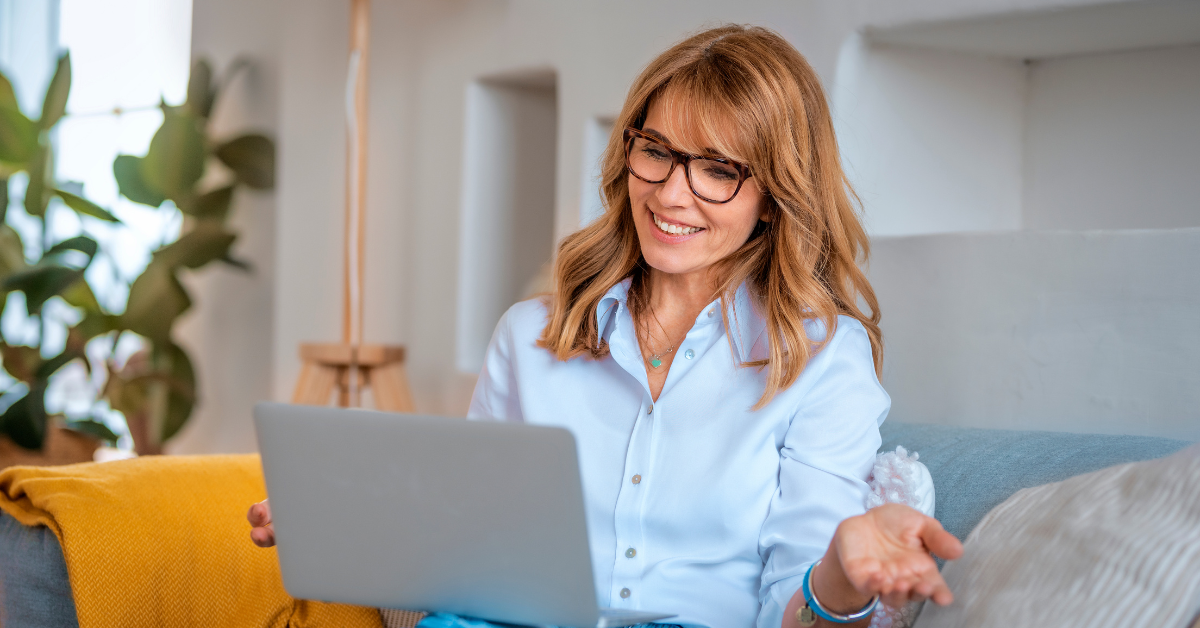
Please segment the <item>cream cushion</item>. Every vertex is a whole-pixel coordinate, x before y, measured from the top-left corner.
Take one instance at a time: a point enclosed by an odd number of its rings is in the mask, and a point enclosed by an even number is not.
[[[1191,626],[1200,611],[1200,445],[1195,445],[1166,458],[1112,467],[1059,482],[1021,490],[990,512],[968,536],[963,558],[947,564],[942,572],[957,599],[949,608],[926,603],[917,628],[1044,626],[1057,628],[1111,626],[1167,628]]]

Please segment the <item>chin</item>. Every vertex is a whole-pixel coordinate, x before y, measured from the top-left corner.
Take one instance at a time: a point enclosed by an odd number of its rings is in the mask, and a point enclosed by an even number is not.
[[[675,255],[663,255],[660,251],[648,250],[643,246],[642,254],[648,266],[660,272],[668,274],[685,274],[704,269],[704,265],[696,263],[695,261],[682,259]]]

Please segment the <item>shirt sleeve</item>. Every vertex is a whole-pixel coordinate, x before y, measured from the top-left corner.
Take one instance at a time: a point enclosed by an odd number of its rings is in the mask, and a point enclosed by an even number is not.
[[[808,365],[794,386],[800,386],[801,401],[787,431],[780,452],[779,486],[760,534],[759,551],[765,563],[760,582],[758,628],[780,628],[785,609],[810,565],[823,556],[840,521],[864,512],[869,489],[867,483],[881,439],[879,429],[891,405],[875,373],[870,343],[864,327],[853,319],[841,317],[833,339]]]
[[[511,320],[519,304],[506,312],[497,325],[485,355],[484,364],[474,389],[468,412],[468,418],[473,419],[511,421],[524,421],[519,398],[519,392],[513,360],[514,352],[513,332]]]

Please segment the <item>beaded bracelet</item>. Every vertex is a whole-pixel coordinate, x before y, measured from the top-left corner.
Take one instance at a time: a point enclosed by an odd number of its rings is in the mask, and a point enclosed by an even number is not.
[[[817,599],[811,585],[811,580],[813,569],[822,562],[818,559],[807,571],[802,581],[802,593],[806,603],[797,611],[796,616],[797,620],[802,627],[814,626],[818,617],[832,623],[845,624],[854,623],[867,617],[875,610],[880,598],[878,594],[874,596],[864,608],[854,613],[846,615],[841,615],[833,613],[824,608]]]

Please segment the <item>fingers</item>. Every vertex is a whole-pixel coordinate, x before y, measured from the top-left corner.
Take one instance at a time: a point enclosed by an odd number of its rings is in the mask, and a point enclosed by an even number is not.
[[[962,556],[963,550],[962,543],[955,537],[944,530],[940,523],[935,519],[927,517],[920,533],[921,539],[928,550],[939,557],[946,560],[954,560]]]
[[[268,499],[251,506],[247,514],[247,518],[251,525],[257,527],[268,525],[272,522],[270,509]]]
[[[943,605],[951,603],[953,598],[932,557],[923,550],[909,550],[882,557],[862,557],[843,565],[848,579],[860,592],[868,595],[879,594],[884,602],[893,607],[898,608],[910,602],[932,599],[937,603]]]
[[[251,539],[258,547],[269,548],[275,545],[273,526],[269,525],[266,526],[253,528],[250,533]]]
[[[253,527],[250,534],[252,540],[258,547],[271,547],[275,545],[275,541],[270,509],[268,501],[266,500],[251,506],[247,514],[247,519]]]

